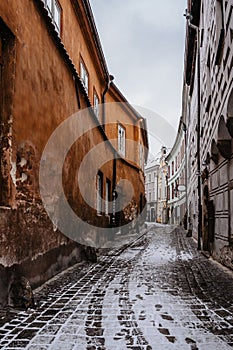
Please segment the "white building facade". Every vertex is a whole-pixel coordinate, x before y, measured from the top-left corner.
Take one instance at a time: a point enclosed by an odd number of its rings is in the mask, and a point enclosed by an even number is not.
[[[184,75],[183,104],[183,121],[187,129],[187,174],[189,181],[187,196],[188,196],[188,214],[193,226],[193,233],[197,238],[200,244],[200,248],[209,252],[214,258],[233,269],[233,141],[233,20],[233,0],[195,0],[188,0],[188,12],[193,17],[187,16],[187,28]]]
[[[149,161],[145,169],[145,178],[146,176],[145,183],[145,187],[147,203],[147,216],[146,220],[150,222],[154,222],[156,221],[157,213],[157,208],[158,188],[158,182],[159,164],[155,161],[157,160],[151,160],[153,161]]]
[[[167,198],[168,220],[169,224],[175,224],[179,225],[185,223],[186,228],[187,226],[186,199],[186,181],[187,183],[186,174],[185,140],[185,130],[182,119],[179,124],[177,135],[173,146],[169,154],[167,155],[166,160],[168,169],[167,192]]]
[[[159,163],[158,180],[158,202],[157,217],[156,221],[160,223],[166,224],[168,222],[167,201],[167,189],[168,171],[166,159],[167,152],[167,148],[163,146],[161,149],[161,154]]]

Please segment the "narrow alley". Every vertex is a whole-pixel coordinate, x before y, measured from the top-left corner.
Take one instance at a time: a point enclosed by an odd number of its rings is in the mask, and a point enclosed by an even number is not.
[[[233,345],[233,275],[230,271],[198,252],[196,248],[196,242],[191,238],[187,238],[185,232],[173,226],[153,225],[140,239],[123,251],[113,251],[99,257],[98,262],[94,264],[76,265],[45,284],[34,292],[37,306],[34,310],[16,312],[6,321],[6,315],[2,315],[0,331],[1,338],[0,349],[28,349],[32,350],[59,349],[89,350],[162,349],[180,349],[201,350],[230,349]]]

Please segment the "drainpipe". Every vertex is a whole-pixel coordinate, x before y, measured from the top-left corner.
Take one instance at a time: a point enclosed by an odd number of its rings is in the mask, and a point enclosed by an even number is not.
[[[187,127],[185,123],[183,121],[183,129],[185,136],[185,194],[186,212],[187,217],[186,220],[186,226],[188,223],[189,212],[188,209],[188,173],[187,152]]]
[[[116,152],[114,152],[113,165],[112,185],[112,207],[111,226],[113,226],[113,228],[116,224],[116,195],[117,197],[116,188],[116,159],[117,157]],[[105,132],[106,116],[106,111],[105,107],[106,99],[106,94],[108,91],[110,87],[110,85],[114,79],[115,78],[111,75],[109,75],[108,78],[105,89],[103,92],[102,97],[102,127]]]
[[[198,250],[201,250],[201,246],[202,226],[202,214],[201,193],[201,165],[200,144],[200,118],[201,120],[200,111],[201,113],[200,108],[201,108],[200,103],[201,103],[200,98],[200,32],[198,27],[196,27],[197,37],[197,51],[198,49],[197,58],[197,77],[198,81],[197,86],[198,94],[197,98],[198,98],[197,102],[198,106],[197,115],[197,165],[198,185]]]
[[[198,245],[197,249],[201,251],[202,224],[202,215],[201,194],[201,166],[200,145],[200,127],[201,111],[200,90],[200,30],[198,26],[194,25],[190,22],[192,20],[192,16],[186,11],[185,16],[188,22],[188,26],[196,31],[197,39],[197,126],[196,130],[197,132],[197,162],[198,190]]]
[[[112,223],[111,223],[113,227],[116,225],[116,201],[117,197],[116,186],[116,160],[117,156],[116,152],[114,152],[113,167],[113,171],[112,188],[113,189],[112,196],[112,201],[113,205],[112,212]]]
[[[156,205],[156,221],[157,223],[158,215],[158,191],[159,193],[158,189],[158,185],[159,173],[159,169],[157,169],[156,180],[157,181],[156,186],[157,184],[156,189],[157,202]]]
[[[115,78],[111,75],[109,75],[105,89],[103,92],[102,97],[102,126],[105,131],[106,115],[105,105],[106,99],[106,94],[108,91],[111,83],[114,79]]]

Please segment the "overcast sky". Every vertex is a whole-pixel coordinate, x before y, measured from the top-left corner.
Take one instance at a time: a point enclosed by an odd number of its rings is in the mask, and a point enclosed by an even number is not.
[[[185,18],[182,16],[186,7],[187,0],[168,0],[164,1],[154,0],[90,0],[99,34],[102,44],[110,74],[114,75],[114,81],[130,103],[150,109],[159,115],[172,125],[176,132],[181,112],[181,102],[185,32]]]

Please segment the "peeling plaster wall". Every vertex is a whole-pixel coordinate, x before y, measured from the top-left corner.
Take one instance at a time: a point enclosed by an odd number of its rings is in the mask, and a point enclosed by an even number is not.
[[[4,43],[3,48],[4,69],[1,84],[1,107],[3,128],[1,130],[2,146],[0,158],[1,162],[0,181],[1,189],[0,212],[0,304],[6,301],[9,282],[15,274],[25,275],[33,286],[37,286],[68,266],[85,258],[85,249],[59,232],[49,219],[41,200],[39,188],[39,165],[43,150],[50,136],[61,123],[81,108],[87,108],[87,99],[81,91],[78,96],[72,72],[51,33],[36,1],[28,0],[22,2],[11,0],[11,6],[8,1],[0,2],[0,25],[1,29],[0,40]],[[74,144],[67,156],[63,169],[64,187],[67,199],[73,209],[85,219],[104,227],[109,226],[109,217],[104,215],[97,217],[95,208],[90,209],[85,203],[78,189],[77,171],[84,155],[97,144],[105,140],[99,126]],[[77,31],[70,41],[64,36],[71,57],[75,59],[76,70],[79,71],[79,50],[83,50],[86,65],[90,63],[89,77],[93,77],[92,85],[100,96],[106,86],[104,74],[100,70],[100,65],[95,62],[87,48],[83,31],[79,25],[75,24]],[[116,182],[124,177],[134,184],[134,197],[123,218],[125,222],[129,221],[129,210],[143,207],[144,179],[142,172],[134,166],[129,165],[122,160],[117,160]],[[70,2],[61,1],[67,24],[66,30],[72,27],[72,21],[77,21]],[[105,180],[109,178],[113,191],[113,161],[111,160],[101,167]],[[114,151],[110,145],[106,145],[104,154],[99,154],[103,158],[113,159]],[[87,124],[97,126],[92,116],[87,114]],[[56,196],[51,199],[51,205],[56,209]],[[90,191],[90,184],[86,183],[85,191]],[[90,240],[96,232],[89,230]],[[76,39],[80,33],[80,41]],[[93,90],[89,95],[93,98]],[[132,140],[134,135],[132,130]]]
[[[2,143],[1,156],[1,182],[0,233],[0,303],[6,302],[7,291],[9,282],[14,274],[23,274],[28,278],[33,286],[39,285],[56,273],[74,263],[85,258],[84,249],[79,245],[55,230],[43,207],[40,196],[38,183],[40,158],[47,141],[52,133],[59,124],[77,110],[77,98],[73,78],[59,51],[53,41],[44,21],[35,5],[34,1],[26,1],[22,3],[12,0],[10,6],[7,1],[0,2],[1,36],[4,65],[1,86],[3,104],[1,104],[1,115],[3,126],[1,130]]]

